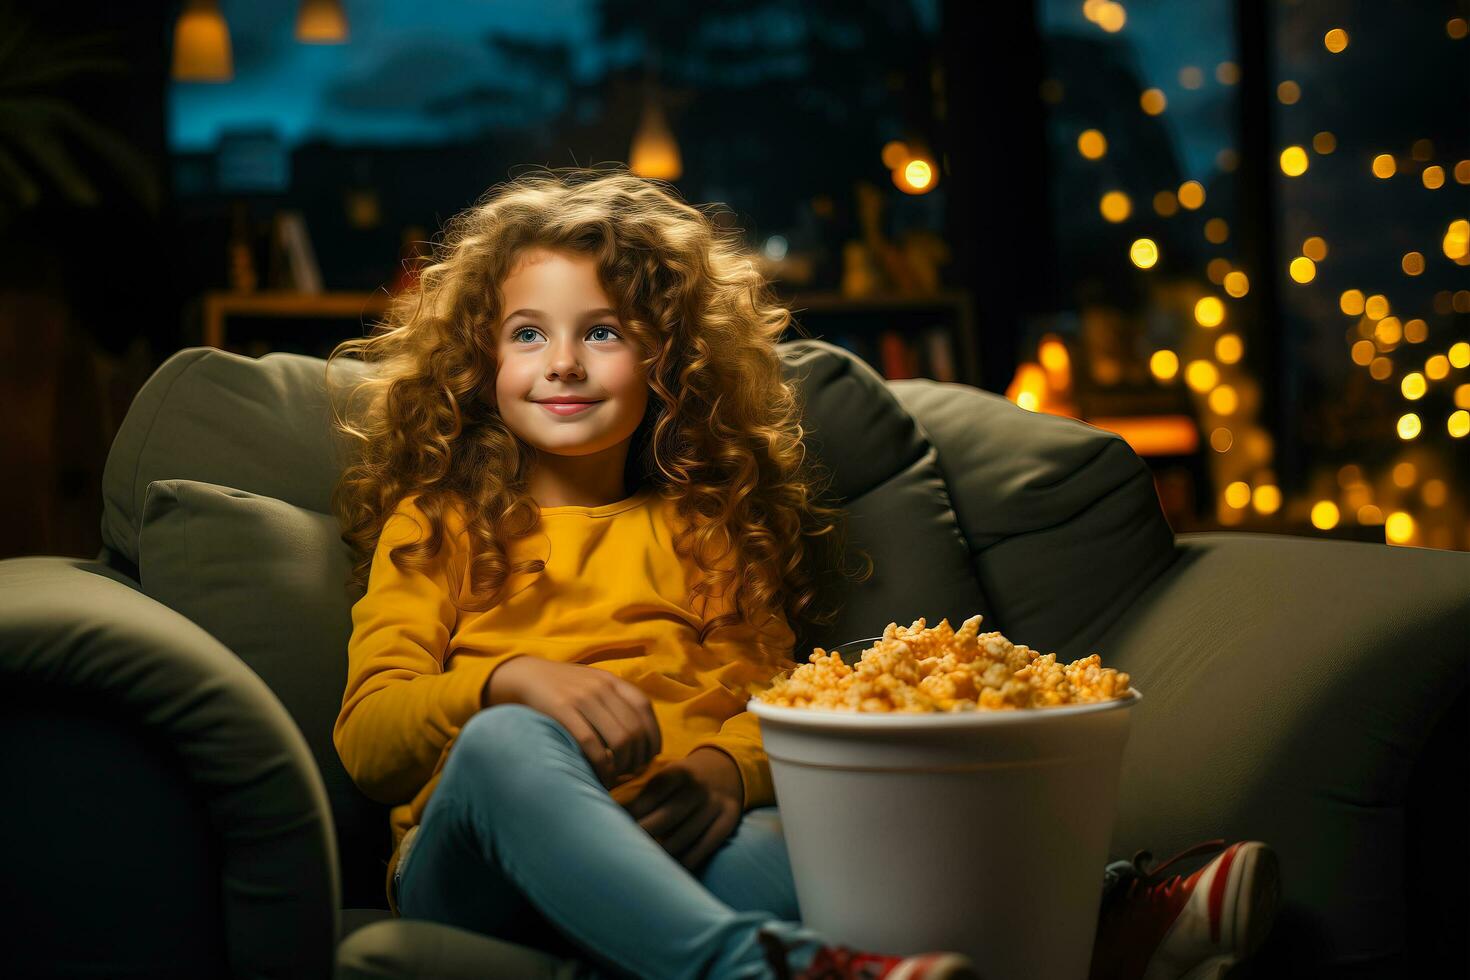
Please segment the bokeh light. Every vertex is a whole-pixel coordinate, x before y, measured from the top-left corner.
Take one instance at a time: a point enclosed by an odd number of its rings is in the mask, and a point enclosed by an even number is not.
[[[1316,267],[1314,262],[1306,256],[1299,256],[1290,262],[1289,272],[1292,279],[1298,283],[1304,284],[1312,282],[1316,275]]]
[[[1160,380],[1166,381],[1174,379],[1177,375],[1179,366],[1178,356],[1172,351],[1165,349],[1155,350],[1151,356],[1149,364],[1151,373]]]
[[[1127,194],[1119,190],[1113,190],[1104,194],[1099,205],[1102,216],[1108,221],[1114,223],[1119,223],[1127,219],[1132,211],[1131,201]]]
[[[1200,326],[1208,328],[1217,327],[1224,320],[1225,314],[1224,304],[1218,297],[1206,296],[1198,300],[1195,306],[1195,319]]]
[[[1215,357],[1225,364],[1234,364],[1239,362],[1243,356],[1243,342],[1237,334],[1231,333],[1225,333],[1218,338],[1215,344]]]
[[[1304,148],[1294,145],[1283,150],[1280,155],[1280,167],[1287,176],[1296,177],[1305,173],[1309,167],[1308,156]]]
[[[1141,238],[1134,241],[1130,247],[1130,258],[1137,267],[1147,269],[1154,267],[1159,259],[1159,251],[1157,245],[1153,240],[1146,238]]]
[[[1101,159],[1107,152],[1107,141],[1104,135],[1098,129],[1087,129],[1078,136],[1077,143],[1078,149],[1082,156],[1091,160]]]

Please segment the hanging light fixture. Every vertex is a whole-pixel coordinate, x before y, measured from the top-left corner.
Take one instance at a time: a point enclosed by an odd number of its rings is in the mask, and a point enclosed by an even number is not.
[[[332,44],[345,43],[348,39],[348,26],[341,0],[302,0],[298,9],[295,31],[296,40],[307,43]]]
[[[651,83],[647,88],[642,116],[631,147],[629,169],[636,175],[649,178],[673,181],[682,175],[681,155],[676,141],[667,124],[663,110],[654,93],[654,87]]]
[[[185,5],[175,25],[172,67],[172,79],[181,81],[222,82],[233,78],[232,54],[228,27],[218,8],[217,0],[185,0]]]

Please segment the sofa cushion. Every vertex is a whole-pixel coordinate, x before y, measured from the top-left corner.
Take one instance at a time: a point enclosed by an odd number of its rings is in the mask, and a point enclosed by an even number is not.
[[[109,451],[103,474],[103,544],[137,566],[137,541],[147,489],[156,480],[184,479],[241,489],[321,513],[330,513],[331,492],[346,462],[348,446],[332,427],[332,408],[326,395],[326,359],[282,352],[252,358],[208,347],[180,350],[158,368],[135,397]],[[369,369],[362,362],[340,357],[332,366],[334,395],[344,399],[350,386]]]
[[[295,720],[315,758],[330,799],[337,834],[344,906],[383,907],[382,882],[391,845],[386,808],[363,795],[346,773],[332,742],[332,731],[346,683],[346,650],[351,631],[350,609],[362,592],[346,586],[352,558],[334,518],[275,499],[227,487],[186,480],[159,480],[149,485],[142,513],[140,578],[143,592],[187,617],[219,640],[265,681]]]
[[[937,448],[939,463],[971,551],[974,570],[988,598],[996,604],[994,626],[1013,641],[1070,660],[1094,653],[1094,642],[1175,558],[1174,536],[1161,508],[1150,469],[1120,436],[1074,419],[1028,411],[997,394],[957,384],[911,379],[888,383],[895,396]],[[1097,649],[1107,664],[1110,651]]]

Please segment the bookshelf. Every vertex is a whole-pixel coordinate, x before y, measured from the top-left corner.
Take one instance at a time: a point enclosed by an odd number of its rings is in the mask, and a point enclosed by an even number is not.
[[[781,293],[778,286],[777,296],[808,335],[847,348],[873,366],[886,379],[924,377],[979,386],[980,374],[979,351],[970,296],[961,290],[948,290],[922,295],[887,294],[853,297],[834,292]],[[802,336],[793,329],[788,329],[784,341]]]
[[[205,294],[202,300],[202,341],[204,345],[228,349],[227,327],[232,318],[287,320],[354,320],[361,324],[364,318],[375,318],[385,311],[390,297],[385,292],[331,292],[309,293],[289,291],[233,292],[216,291]],[[308,342],[319,339],[330,344],[344,338],[335,336],[314,336],[323,333],[319,327],[312,327],[312,335],[300,338]],[[260,350],[258,342],[248,352],[257,357]]]

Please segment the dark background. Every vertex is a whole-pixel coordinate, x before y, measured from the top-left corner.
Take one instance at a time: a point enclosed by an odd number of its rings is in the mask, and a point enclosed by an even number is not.
[[[725,202],[807,333],[850,347],[888,377],[921,375],[968,383],[1095,424],[1171,414],[1190,420],[1198,448],[1140,452],[1155,471],[1163,507],[1176,531],[1230,528],[1375,540],[1420,547],[1470,549],[1466,439],[1451,434],[1453,412],[1470,408],[1470,368],[1452,366],[1418,399],[1406,399],[1401,380],[1470,338],[1470,274],[1442,245],[1451,221],[1469,217],[1470,125],[1470,41],[1456,35],[1466,2],[1128,2],[1121,30],[1098,23],[1100,5],[1048,0],[992,5],[957,2],[668,3],[609,0],[526,5],[347,3],[348,44],[307,49],[293,38],[294,2],[220,3],[231,33],[235,77],[216,84],[171,79],[178,3],[0,3],[0,250],[0,395],[9,412],[0,451],[6,521],[0,555],[97,553],[101,466],[134,393],[171,353],[206,342],[205,296],[291,291],[270,235],[281,212],[302,214],[327,293],[385,296],[401,283],[402,259],[487,189],[526,167],[624,163],[650,102],[661,105],[683,161],[674,183],[691,203]],[[371,326],[370,307],[288,318],[231,314],[224,347],[251,356],[282,349],[317,354]],[[882,154],[896,140],[934,161],[939,179],[926,194],[900,191]],[[1386,297],[1398,324],[1422,320],[1424,337],[1394,340],[1378,321],[1343,312],[1340,296],[1350,288]],[[1210,360],[1239,403],[1230,414],[1180,380],[1191,361]],[[897,252],[936,241],[945,248],[933,285],[906,280]],[[1327,243],[1312,282],[1296,283],[1286,271],[1312,235]],[[1309,172],[1287,178],[1277,160],[1288,144],[1309,148]],[[1225,301],[1224,325],[1196,324],[1195,301],[1209,294]],[[931,333],[946,337],[956,361],[949,376],[923,351]],[[1159,264],[1142,270],[1129,261],[1129,244],[1145,236],[1158,244]],[[1114,223],[1098,211],[1109,190],[1128,194],[1131,216]],[[1230,330],[1244,342],[1239,362],[1218,361],[1213,338]],[[1108,152],[1092,160],[1077,150],[1084,129],[1105,134]],[[1349,355],[1366,338],[1386,373],[1378,378]],[[1178,354],[1180,374],[1163,378],[1149,366],[1160,349]],[[1248,273],[1249,293],[1229,297],[1220,284],[1226,269]],[[1155,87],[1168,98],[1162,115],[1142,112],[1138,94]],[[1411,410],[1423,420],[1419,436],[1401,438],[1397,420]],[[1322,40],[1332,27],[1348,31],[1348,48],[1334,55]],[[1178,205],[1184,182],[1199,181],[1203,205]],[[1378,153],[1395,158],[1393,178],[1371,175]],[[1421,252],[1425,271],[1406,275],[1402,255]],[[1331,153],[1312,149],[1322,132],[1333,134]],[[1038,366],[1063,350],[1065,371]]]

